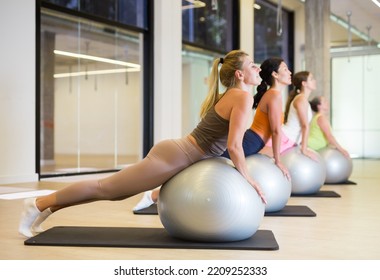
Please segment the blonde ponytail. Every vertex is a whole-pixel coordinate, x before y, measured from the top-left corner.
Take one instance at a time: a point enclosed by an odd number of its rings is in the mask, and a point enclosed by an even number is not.
[[[201,118],[203,118],[210,109],[216,104],[220,97],[219,90],[219,77],[218,70],[219,64],[221,60],[220,58],[214,60],[212,68],[211,73],[208,80],[209,90],[208,94],[203,102],[201,107],[200,114]]]
[[[240,50],[233,50],[226,55],[225,58],[218,58],[214,60],[211,72],[209,79],[209,90],[208,94],[206,98],[202,104],[200,112],[200,116],[204,117],[209,110],[216,104],[222,95],[219,92],[219,77],[222,85],[228,90],[236,85],[235,72],[237,70],[242,70],[242,66],[245,58],[248,54]],[[219,63],[223,64],[222,65],[219,74],[218,71]]]

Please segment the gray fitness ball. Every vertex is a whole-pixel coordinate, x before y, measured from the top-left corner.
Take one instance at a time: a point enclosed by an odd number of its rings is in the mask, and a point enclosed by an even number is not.
[[[326,176],[325,183],[343,183],[347,181],[350,176],[352,172],[353,166],[351,158],[345,157],[341,152],[333,148],[327,147],[318,151],[325,163],[326,167]]]
[[[290,197],[291,193],[291,182],[284,176],[282,172],[274,163],[273,159],[265,155],[260,154],[256,154],[247,157],[246,160],[249,173],[254,180],[259,184],[265,195],[267,202],[265,206],[265,212],[274,212],[279,211],[284,208]]]
[[[313,160],[310,158],[302,154],[299,147],[297,146],[284,152],[281,156],[281,160],[283,164],[287,167],[291,176],[292,194],[312,194],[317,193],[325,182],[326,174],[326,168],[323,160],[321,156],[316,152],[312,151],[318,157],[318,161]]]
[[[243,240],[251,237],[259,227],[264,215],[265,205],[255,190],[235,168],[230,160],[223,158],[210,158],[198,162],[188,167],[173,177],[162,186],[158,202],[158,211],[160,219],[164,227],[171,236],[187,240],[207,242],[226,242]]]

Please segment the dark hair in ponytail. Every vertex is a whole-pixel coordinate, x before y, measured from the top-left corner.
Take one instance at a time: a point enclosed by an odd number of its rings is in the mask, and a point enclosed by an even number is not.
[[[261,70],[259,73],[262,80],[261,84],[257,86],[257,92],[254,97],[254,99],[253,108],[256,109],[261,99],[265,93],[265,92],[269,89],[267,88],[272,86],[274,80],[272,76],[273,71],[278,72],[279,67],[282,62],[284,62],[285,61],[281,58],[277,57],[271,57],[273,58],[266,59],[260,66]]]
[[[284,123],[288,122],[287,121],[290,108],[290,105],[296,96],[301,93],[303,85],[301,84],[305,81],[306,82],[311,72],[307,71],[300,71],[293,75],[292,79],[292,83],[294,88],[290,91],[288,96],[284,114]]]

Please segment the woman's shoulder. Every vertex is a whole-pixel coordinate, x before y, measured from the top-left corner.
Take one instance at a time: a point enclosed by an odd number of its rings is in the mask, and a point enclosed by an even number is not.
[[[252,108],[253,103],[253,99],[252,95],[245,91],[240,89],[231,89],[226,92],[225,93],[216,106],[219,110],[225,110],[229,111],[233,108]]]
[[[269,88],[266,92],[265,96],[266,95],[269,95],[267,94],[274,95],[281,95],[281,91],[277,89],[273,88]]]
[[[295,107],[300,106],[310,106],[310,104],[308,100],[304,94],[299,94],[295,96],[293,100],[293,103]]]
[[[244,90],[235,88],[233,89],[231,89],[226,92],[229,97],[229,98],[233,99],[237,101],[242,100],[249,100],[253,99],[253,95],[248,92]]]
[[[236,94],[240,95],[245,94],[249,93],[248,92],[242,89],[238,88],[231,88],[227,90],[226,93]]]
[[[281,92],[275,89],[268,89],[265,95],[264,96],[268,101],[268,103],[277,102],[282,102],[282,96]]]
[[[277,111],[282,110],[282,96],[281,92],[275,89],[269,89],[265,94],[260,102],[259,106],[261,111],[265,113],[267,113],[269,109],[272,111]]]
[[[316,120],[318,124],[328,123],[328,121],[327,117],[323,114],[318,112],[319,113],[316,113],[314,117]]]
[[[245,91],[241,90],[240,92],[235,95],[235,103],[234,101],[235,106],[250,108],[252,108],[253,104],[253,98],[252,94],[249,93]]]

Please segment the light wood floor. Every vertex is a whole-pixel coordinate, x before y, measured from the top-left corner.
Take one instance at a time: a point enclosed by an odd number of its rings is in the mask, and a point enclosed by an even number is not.
[[[167,249],[105,248],[71,247],[54,247],[26,246],[22,243],[26,240],[18,234],[17,229],[22,207],[22,199],[10,200],[0,200],[0,260],[43,260],[47,259],[56,260],[190,260],[198,259],[207,260],[349,260],[380,260],[380,160],[364,160],[354,159],[354,170],[350,180],[355,181],[358,185],[324,185],[321,190],[333,190],[340,194],[341,198],[311,198],[291,197],[287,205],[306,205],[317,213],[317,217],[264,217],[260,229],[272,230],[281,249],[274,251],[201,250]],[[162,227],[158,216],[134,215],[131,210],[139,199],[140,194],[130,199],[118,202],[97,202],[65,209],[52,215],[43,225],[47,228],[60,225],[82,226]],[[70,178],[52,178],[40,182],[17,184],[11,186],[16,188],[59,189],[74,180],[82,180],[92,175]],[[105,176],[108,174],[101,174],[96,176]]]

